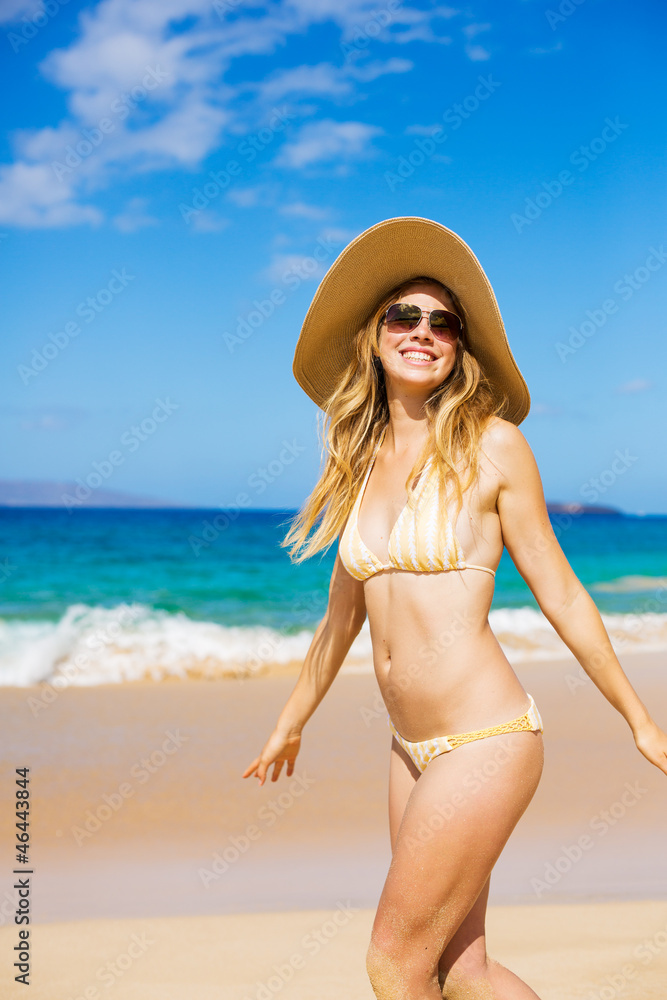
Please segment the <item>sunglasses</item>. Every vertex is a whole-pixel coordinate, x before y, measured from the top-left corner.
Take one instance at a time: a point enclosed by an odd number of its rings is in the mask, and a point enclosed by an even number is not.
[[[462,321],[457,315],[444,309],[422,310],[419,306],[408,303],[395,303],[386,310],[384,320],[388,331],[392,333],[405,333],[416,329],[424,315],[428,316],[430,330],[436,337],[443,338],[450,337],[455,339],[461,335],[463,331]]]

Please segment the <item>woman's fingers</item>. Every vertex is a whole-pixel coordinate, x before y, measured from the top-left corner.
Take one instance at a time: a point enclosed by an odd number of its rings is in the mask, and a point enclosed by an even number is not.
[[[277,781],[282,769],[284,763],[284,759],[280,759],[275,762],[271,781]]]
[[[241,776],[244,778],[251,776],[256,770],[260,760],[260,758],[256,758],[246,769]]]

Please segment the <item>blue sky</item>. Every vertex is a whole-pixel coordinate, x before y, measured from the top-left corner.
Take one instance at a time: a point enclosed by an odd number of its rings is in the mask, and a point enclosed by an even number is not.
[[[664,6],[648,0],[629,5],[601,0],[476,2],[463,6],[357,0],[104,0],[98,3],[4,0],[0,11],[5,124],[0,159],[0,239],[4,293],[1,381],[2,478],[82,480],[98,469],[106,487],[204,506],[230,506],[245,492],[252,507],[298,506],[313,486],[320,466],[315,407],[292,377],[291,364],[300,326],[319,280],[349,240],[381,219],[402,215],[428,216],[457,231],[475,251],[494,287],[516,359],[530,387],[534,407],[521,427],[539,462],[548,500],[603,502],[631,512],[664,512],[665,355],[664,292],[666,280]],[[258,305],[266,314],[246,338],[238,334]]]

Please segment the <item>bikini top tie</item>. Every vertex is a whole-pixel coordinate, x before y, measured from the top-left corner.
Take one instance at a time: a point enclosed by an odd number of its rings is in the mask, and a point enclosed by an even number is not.
[[[338,553],[347,571],[357,580],[364,580],[387,568],[418,572],[441,572],[470,569],[477,569],[496,576],[492,568],[467,563],[444,504],[440,497],[440,482],[432,467],[432,456],[428,459],[415,491],[414,506],[407,501],[391,531],[388,544],[389,563],[383,564],[362,540],[358,528],[359,511],[367,483],[378,451],[386,433],[386,426],[373,454],[338,546]]]

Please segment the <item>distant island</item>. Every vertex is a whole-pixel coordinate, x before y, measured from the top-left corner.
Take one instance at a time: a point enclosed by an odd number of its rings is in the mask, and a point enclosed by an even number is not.
[[[154,498],[117,491],[98,488],[91,489],[84,484],[73,482],[18,480],[0,480],[0,507],[62,507],[73,509],[78,507],[115,508],[178,508],[191,506]]]
[[[0,507],[63,507],[70,509],[95,507],[99,508],[194,509],[192,504],[176,503],[155,498],[99,488],[92,489],[80,483],[71,482],[20,480],[0,480]],[[587,515],[624,516],[624,512],[616,508],[569,503],[546,502],[549,514],[574,516]]]
[[[617,508],[605,506],[590,505],[580,504],[575,502],[569,503],[563,503],[547,502],[547,509],[550,514],[566,514],[578,516],[582,514],[591,515],[618,516],[624,516],[624,512]]]

